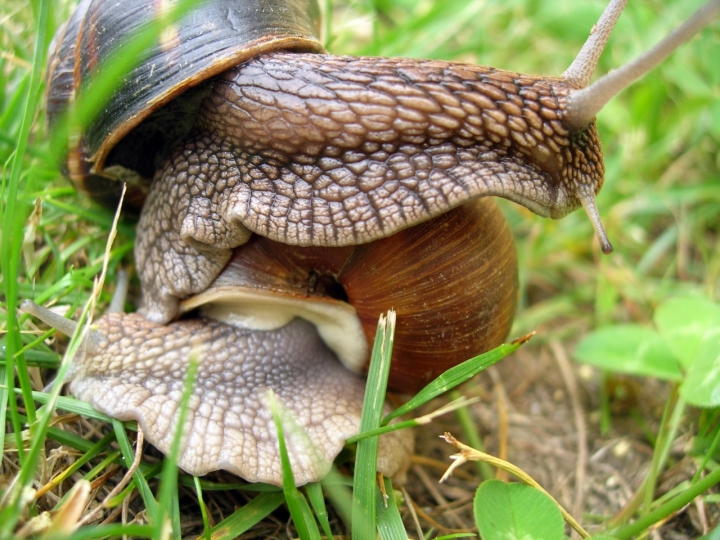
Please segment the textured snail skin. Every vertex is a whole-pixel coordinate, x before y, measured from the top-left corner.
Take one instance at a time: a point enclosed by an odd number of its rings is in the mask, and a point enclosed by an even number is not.
[[[580,206],[578,192],[598,193],[603,181],[604,167],[595,125],[572,134],[562,123],[568,81],[528,76],[482,67],[430,61],[278,53],[259,56],[222,75],[201,108],[197,131],[172,155],[153,183],[139,223],[136,257],[145,296],[144,314],[156,322],[169,321],[177,312],[177,299],[202,291],[229,260],[231,249],[247,241],[251,231],[288,244],[336,246],[369,242],[431,218],[476,197],[495,195],[514,200],[539,214],[559,218]]]
[[[325,475],[348,437],[358,433],[365,381],[342,367],[320,339],[311,323],[297,319],[279,330],[266,332],[245,330],[201,318],[164,325],[153,324],[138,314],[108,314],[97,320],[97,329],[106,339],[91,351],[79,352],[72,366],[70,390],[77,398],[88,402],[96,409],[120,420],[137,420],[149,442],[165,453],[172,449],[189,359],[199,359],[196,381],[188,406],[185,428],[185,439],[177,464],[191,474],[202,475],[221,468],[249,480],[282,485],[282,469],[278,452],[277,435],[268,399],[268,391],[272,389],[283,412],[283,427],[296,485],[318,480]],[[380,437],[378,471],[402,480],[412,452],[413,440],[409,431],[405,430]]]

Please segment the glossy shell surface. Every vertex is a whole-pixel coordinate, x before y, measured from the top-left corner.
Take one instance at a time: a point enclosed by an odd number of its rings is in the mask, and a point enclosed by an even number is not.
[[[105,167],[116,164],[151,178],[153,158],[145,159],[145,155],[160,154],[192,128],[193,116],[203,96],[201,89],[178,106],[152,119],[151,125],[138,130],[139,126],[164,105],[233,66],[264,52],[284,50],[303,51],[323,51],[316,35],[319,13],[315,0],[200,0],[180,20],[163,31],[156,42],[118,84],[102,111],[68,153],[67,172],[76,184],[85,189],[84,179],[89,175],[102,174]],[[174,3],[166,1],[128,0],[118,1],[84,0],[55,38],[48,73],[48,115],[51,125],[71,104],[94,77],[102,77],[104,64],[123,52],[121,48],[159,17],[166,15]],[[185,121],[168,135],[166,118]],[[135,129],[129,141],[118,144]]]
[[[344,301],[356,311],[367,341],[371,345],[375,336],[378,317],[391,309],[396,310],[398,322],[393,350],[389,388],[403,392],[417,391],[447,369],[502,343],[511,328],[517,299],[517,262],[512,234],[495,201],[485,198],[461,206],[439,217],[369,244],[336,248],[288,246],[257,236],[236,250],[232,259],[224,271],[206,291],[184,303],[184,309],[193,309],[206,302],[226,302],[233,288],[266,294],[275,302],[278,297],[325,304],[321,309],[333,309],[332,303]],[[352,341],[352,331],[346,330],[337,341]],[[256,309],[261,300],[253,294],[253,304]],[[323,334],[322,323],[315,322]]]

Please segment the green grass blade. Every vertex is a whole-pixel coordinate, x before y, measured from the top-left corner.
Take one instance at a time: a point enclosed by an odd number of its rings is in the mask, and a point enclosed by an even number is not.
[[[158,539],[164,538],[163,531],[168,521],[172,523],[171,531],[179,536],[179,511],[173,511],[178,509],[177,495],[178,457],[185,439],[184,427],[188,412],[190,398],[193,392],[197,372],[199,365],[199,360],[193,355],[188,364],[184,387],[177,416],[176,430],[170,451],[164,460],[161,475],[161,482],[158,499],[158,511],[155,523],[158,528],[156,533]],[[171,516],[165,514],[169,511]]]
[[[352,493],[349,483],[351,480],[343,476],[333,466],[329,473],[321,481],[323,491],[346,526],[350,529],[352,521]]]
[[[254,492],[279,492],[282,490],[280,487],[268,484],[256,483],[257,484],[235,483],[221,483],[209,481],[205,479],[197,478],[200,486],[204,491],[215,491],[238,490]],[[179,479],[180,485],[191,487],[195,486],[195,477],[190,477],[187,475],[181,475]]]
[[[503,344],[492,350],[470,359],[446,371],[425,387],[405,404],[383,418],[382,423],[384,426],[393,419],[409,412],[468,380],[485,369],[512,353],[532,336],[525,336],[507,344]]]
[[[85,451],[83,455],[79,458],[70,466],[53,478],[50,484],[53,486],[59,484],[96,456],[103,450],[107,448],[110,443],[114,438],[113,433],[109,433]],[[64,433],[62,430],[55,430]]]
[[[325,534],[328,538],[332,538],[332,533],[330,527],[329,521],[321,486],[318,482],[312,482],[304,487],[313,510]]]
[[[18,118],[23,111],[23,99],[27,100],[28,94],[28,86],[32,72],[23,77],[18,83],[17,87],[0,118],[0,129],[3,133],[5,142],[11,147],[16,148],[18,141],[16,137],[9,135],[16,120],[22,125],[22,117]]]
[[[284,494],[279,491],[262,493],[254,498],[251,502],[236,511],[210,530],[212,540],[228,540],[236,538],[243,533],[259,522],[280,506],[284,500]]]
[[[4,368],[0,367],[0,381],[5,382],[8,388],[14,388],[15,365],[19,366],[17,373],[23,395],[25,409],[31,424],[31,430],[34,432],[35,406],[30,394],[32,390],[23,355],[15,355],[22,348],[17,315],[18,302],[17,287],[19,277],[20,255],[24,235],[23,227],[28,211],[26,206],[18,204],[18,195],[21,190],[21,176],[31,128],[38,104],[40,86],[45,55],[45,45],[48,26],[50,4],[48,0],[42,0],[36,22],[36,34],[34,54],[28,92],[24,94],[25,100],[22,120],[15,150],[11,161],[9,182],[5,185],[5,174],[3,174],[2,197],[3,206],[1,210],[4,215],[0,245],[0,268],[5,296],[6,308],[6,335],[4,341],[4,352],[8,363]],[[21,426],[17,418],[18,413],[17,405],[11,392],[0,390],[0,450],[4,449],[6,414],[8,404],[15,433],[21,432]],[[20,463],[24,465],[25,457],[23,448],[21,444],[18,448]],[[17,512],[6,517],[14,522],[17,518]],[[0,534],[8,531],[9,527],[1,526]]]
[[[296,487],[287,450],[279,407],[274,394],[271,390],[268,395],[269,402],[277,432],[279,451],[282,466],[283,486],[283,491],[288,508],[299,536],[303,540],[320,540],[320,533],[312,513],[306,499]]]
[[[85,452],[89,451],[93,447],[93,443],[70,432],[53,427],[49,427],[46,432],[46,436],[66,446]],[[10,447],[17,445],[19,440],[24,440],[28,439],[21,433],[19,437],[18,434],[13,433],[6,435],[5,443]],[[25,419],[21,414],[21,418]]]
[[[194,485],[200,508],[203,524],[203,529],[204,533],[201,537],[207,538],[205,540],[210,540],[211,536],[208,515],[207,508],[204,502],[203,498],[202,489],[199,478],[193,475]]]
[[[99,420],[103,422],[109,423],[113,421],[111,417],[95,410],[87,403],[68,396],[59,396],[55,401],[55,409],[59,409],[71,413],[77,414],[84,417]],[[33,391],[32,394],[34,400],[42,404],[46,404],[51,402],[52,398],[51,394],[45,392]],[[125,425],[131,425],[135,422],[125,422]],[[16,393],[20,393],[20,389],[16,389]],[[7,388],[1,385],[0,388]]]
[[[139,491],[144,503],[149,517],[154,517],[158,514],[157,504],[155,500],[145,477],[139,468],[133,475],[134,482]],[[122,422],[112,419],[111,422],[127,468],[134,462],[134,453]]]
[[[674,498],[647,514],[643,516],[633,523],[608,532],[614,538],[621,540],[629,540],[647,529],[654,524],[670,516],[704,492],[720,482],[720,469],[716,469],[701,480],[693,485],[683,493]]]
[[[181,531],[180,502],[179,501],[179,492],[176,488],[171,494],[171,500],[172,504],[170,514],[170,519],[168,520],[171,524],[172,538],[175,540],[182,540]],[[177,469],[175,472],[175,476],[177,476]],[[158,538],[166,538],[161,536]]]
[[[76,219],[81,219],[99,225],[105,229],[111,226],[113,217],[111,213],[105,209],[96,207],[84,208],[75,206],[54,198],[49,197],[43,201],[43,205],[53,207],[60,210]],[[132,223],[122,222],[118,225],[118,230],[128,237],[133,238],[135,235],[135,228]]]
[[[109,525],[103,525],[83,527],[73,534],[64,540],[88,540],[104,538],[115,538],[125,536],[135,538],[151,538],[155,528],[149,525],[144,525],[132,524],[128,525],[122,524],[113,524]]]
[[[382,540],[408,540],[408,534],[404,527],[403,523],[394,495],[392,481],[388,478],[384,478],[384,485],[387,498],[384,498],[378,487],[376,504],[378,531]]]
[[[95,445],[86,439],[68,431],[52,427],[47,429],[47,436],[65,446],[76,449],[84,453],[92,450]],[[112,434],[107,435],[112,439],[113,438]]]
[[[386,317],[381,315],[379,321],[371,358],[361,419],[360,433],[378,428],[384,406],[396,320],[395,312],[391,310]],[[378,445],[378,437],[358,441],[353,491],[352,520],[352,537],[356,540],[374,538],[376,534],[376,476]]]
[[[365,431],[359,434],[346,439],[346,444],[351,444],[369,438],[400,430],[429,424],[437,417],[453,411],[457,409],[478,401],[478,397],[468,401],[465,397],[461,397],[456,400],[449,403],[440,408],[425,415],[412,419],[387,425],[373,430]]]

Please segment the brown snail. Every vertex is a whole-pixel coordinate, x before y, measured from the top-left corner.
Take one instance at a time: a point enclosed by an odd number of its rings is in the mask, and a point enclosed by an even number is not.
[[[242,43],[242,47],[212,50],[207,72],[182,52],[201,50],[215,30],[204,32],[183,23],[167,34],[175,37],[160,44],[110,101],[108,118],[98,121],[69,153],[68,170],[76,181],[94,180],[103,174],[135,178],[155,175],[139,223],[136,259],[144,294],[142,315],[126,316],[133,326],[148,323],[154,330],[198,323],[181,321],[158,327],[177,316],[180,306],[193,306],[193,295],[203,295],[227,265],[234,248],[240,255],[253,232],[294,245],[347,246],[383,238],[428,220],[485,195],[504,196],[540,214],[559,218],[582,204],[589,211],[605,251],[609,250],[593,201],[603,179],[603,163],[592,117],[611,95],[604,89],[616,79],[641,75],[631,63],[586,89],[598,56],[625,2],[612,1],[578,58],[560,79],[529,76],[487,68],[433,61],[339,58],[300,52],[268,52],[287,49],[321,51],[314,37],[310,6],[287,0],[271,12],[287,14]],[[152,7],[137,3],[119,15],[99,2],[84,2],[58,42],[49,100],[62,108],[89,74],[95,71],[126,30],[151,15]],[[221,2],[209,2],[197,7],[186,20],[265,22],[266,12],[244,3],[245,11],[229,17]],[[720,9],[716,0],[645,59],[654,57],[669,43],[673,48]],[[167,118],[190,109],[189,122],[166,135]],[[134,334],[104,330],[111,344],[125,340],[132,344]],[[120,36],[105,40],[106,30],[118,27]],[[192,84],[196,88],[179,100],[174,98]],[[173,75],[188,69],[187,79],[178,81]],[[199,473],[207,469],[180,464]],[[76,389],[82,386],[80,374],[73,383]],[[71,71],[77,86],[66,82]],[[263,479],[251,473],[240,473],[251,479]],[[475,227],[462,227],[471,237]],[[150,149],[149,160],[140,150]]]

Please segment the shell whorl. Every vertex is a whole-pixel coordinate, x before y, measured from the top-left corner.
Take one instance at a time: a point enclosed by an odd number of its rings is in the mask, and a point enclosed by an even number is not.
[[[136,186],[129,199],[135,211],[141,208],[155,169],[166,153],[191,130],[201,101],[208,89],[208,81],[232,67],[261,53],[282,50],[320,52],[324,50],[317,37],[320,13],[314,0],[203,0],[195,3],[178,21],[172,21],[132,68],[118,83],[99,115],[91,120],[81,137],[72,137],[63,166],[65,174],[81,189],[103,204],[113,206],[117,203],[119,190],[115,184],[130,178]],[[83,91],[134,38],[167,15],[169,2],[149,2],[145,0],[126,0],[120,4],[103,0],[83,0],[55,37],[51,50],[48,72],[48,118],[51,126],[70,110]]]

